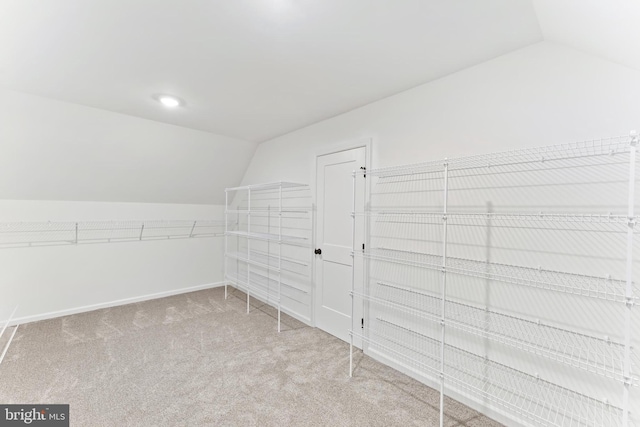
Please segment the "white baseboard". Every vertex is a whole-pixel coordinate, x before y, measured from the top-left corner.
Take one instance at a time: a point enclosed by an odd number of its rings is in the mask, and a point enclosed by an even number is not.
[[[505,425],[516,427],[525,427],[530,424],[523,424],[521,420],[517,420],[507,413],[500,407],[491,406],[476,399],[472,398],[460,391],[453,389],[450,386],[446,388],[446,396],[450,397],[479,412]],[[376,350],[368,349],[364,353],[379,362],[389,366],[422,383],[436,390],[440,391],[440,382],[419,372],[415,369],[395,360]],[[356,372],[353,376],[357,376]]]
[[[68,309],[50,312],[34,315],[15,318],[11,319],[8,325],[13,325],[22,324],[75,314],[101,309],[123,305],[149,300],[202,290],[224,286],[225,281],[205,284],[156,293],[144,295],[101,303],[72,308]],[[7,321],[0,321],[0,325]]]

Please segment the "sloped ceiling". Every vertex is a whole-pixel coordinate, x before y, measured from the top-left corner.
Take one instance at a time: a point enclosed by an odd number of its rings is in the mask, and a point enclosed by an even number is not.
[[[231,1],[175,0],[0,0],[0,87],[252,141],[259,142],[355,108],[542,40],[540,29],[531,0],[237,0]],[[151,98],[156,93],[170,93],[185,99],[187,106],[169,112]]]
[[[594,0],[534,0],[534,4],[541,30],[545,40],[564,44],[574,48],[640,71],[640,0],[614,0],[610,1]]]
[[[239,184],[256,148],[256,144],[245,141],[88,107],[17,92],[0,89],[0,199],[90,201],[197,204],[225,204],[224,188]]]
[[[193,0],[57,0],[51,3],[38,0],[0,0],[0,87],[256,142],[260,142],[333,116],[544,39],[555,42],[640,70],[640,0],[397,0],[249,0],[227,1]],[[176,94],[186,100],[187,106],[169,112],[151,98],[156,93]]]

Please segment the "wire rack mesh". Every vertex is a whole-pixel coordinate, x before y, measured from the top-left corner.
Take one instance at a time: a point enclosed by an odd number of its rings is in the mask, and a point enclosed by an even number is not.
[[[621,426],[621,408],[558,385],[534,375],[529,374],[486,358],[452,345],[446,344],[444,352],[445,360],[444,378],[449,388],[466,393],[474,397],[480,397],[521,416],[523,420],[533,425],[554,426]],[[382,350],[392,357],[400,356],[399,361],[411,367],[422,369],[424,374],[438,378],[440,374],[440,341],[399,322],[380,317],[375,319],[374,326],[366,333],[366,339],[375,350]]]
[[[291,236],[271,233],[252,232],[244,231],[228,231],[226,234],[230,236],[242,237],[251,240],[258,240],[290,245],[302,246],[309,247],[308,237]]]
[[[365,253],[356,252],[356,256],[360,256],[375,261],[393,263],[432,270],[440,272],[444,271],[467,276],[525,286],[558,292],[617,302],[626,304],[628,300],[625,293],[626,281],[609,277],[598,277],[558,271],[548,271],[541,268],[534,268],[452,257],[447,257],[447,265],[443,267],[442,256],[412,251],[384,248],[372,248]],[[635,286],[632,301],[638,302],[638,292]]]
[[[441,173],[446,163],[449,171],[455,171],[479,168],[492,168],[517,166],[522,167],[532,163],[541,164],[556,161],[564,161],[578,158],[599,157],[606,156],[613,157],[619,154],[628,153],[633,137],[629,135],[618,136],[571,143],[529,148],[479,155],[448,159],[390,167],[371,169],[366,171],[357,171],[357,173],[386,178],[391,177],[418,174]]]
[[[288,182],[277,182],[273,183],[257,184],[226,189],[226,202],[225,217],[235,225],[227,227],[225,239],[225,283],[245,292],[247,300],[247,312],[250,312],[250,297],[254,297],[278,309],[278,331],[280,331],[280,311],[283,310],[308,323],[311,322],[311,276],[312,270],[311,255],[313,216],[311,205],[311,193],[308,185]]]
[[[632,135],[360,171],[371,183],[368,210],[353,213],[354,222],[363,217],[368,231],[366,250],[354,249],[353,256],[364,259],[365,288],[352,290],[353,298],[364,303],[366,318],[362,332],[351,332],[376,352],[437,381],[444,377],[441,387],[466,393],[471,399],[505,411],[513,419],[531,425],[558,426],[629,426],[640,420],[639,361],[637,350],[640,338],[634,325],[640,318],[635,308],[640,302],[640,291],[633,278],[640,268],[636,203],[640,179],[635,175],[637,135]]]
[[[0,248],[96,243],[127,241],[189,238],[224,236],[224,220],[125,220],[123,221],[90,221],[68,222],[22,222],[0,223]]]
[[[485,338],[527,352],[623,382],[625,381],[624,368],[624,345],[610,338],[589,335],[573,330],[546,324],[538,319],[529,319],[519,316],[451,300],[446,300],[445,305],[447,326]],[[378,282],[366,293],[354,292],[354,295],[376,306],[384,306],[396,312],[411,313],[414,317],[426,320],[438,325],[442,321],[441,298],[436,294],[391,283]],[[636,387],[639,381],[633,377],[632,382]],[[634,366],[639,365],[636,358]]]

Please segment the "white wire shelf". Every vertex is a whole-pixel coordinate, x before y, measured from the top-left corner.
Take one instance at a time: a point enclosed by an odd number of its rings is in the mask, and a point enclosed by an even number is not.
[[[241,231],[227,231],[227,236],[236,236],[254,240],[268,241],[283,244],[301,246],[308,246],[309,239],[305,237],[283,235],[279,235],[268,233],[260,233]]]
[[[224,211],[227,213],[232,213],[249,215],[264,216],[270,216],[274,217],[278,215],[283,213],[288,214],[308,214],[312,212],[312,209],[304,209],[286,208],[282,209],[252,208],[251,210],[245,209],[232,209]],[[297,218],[304,219],[303,217],[290,217],[293,219]]]
[[[307,260],[296,259],[284,256],[279,257],[283,263],[287,263],[304,267],[308,267],[311,263]],[[272,262],[278,260],[278,256],[274,253],[270,253],[258,250],[251,250],[252,258],[254,255],[259,256],[268,257]]]
[[[630,135],[621,136],[571,143],[530,148],[479,155],[433,161],[400,166],[380,168],[363,171],[359,171],[355,173],[385,178],[418,174],[443,173],[445,162],[449,172],[453,171],[480,168],[495,168],[505,166],[520,166],[533,163],[541,163],[582,158],[604,156],[612,156],[629,152],[632,139]]]
[[[149,240],[196,238],[224,236],[225,221],[219,220],[126,220],[124,221],[90,221],[68,222],[22,222],[0,223],[0,248],[77,244],[119,242]]]
[[[264,269],[279,273],[282,270],[276,266],[269,264],[265,262],[261,262],[257,260],[247,258],[245,252],[244,254],[236,252],[227,252],[225,255],[227,258],[240,261],[250,265],[256,266]],[[268,258],[266,261],[268,262]]]
[[[276,289],[278,282],[276,278],[265,273],[259,271],[251,270],[251,276],[256,276],[259,278],[258,280],[261,286],[266,287],[270,289]],[[285,279],[280,281],[281,285],[288,288],[307,295],[310,293],[310,289],[305,289],[302,282],[300,283],[292,283]],[[246,282],[246,270],[245,272],[235,273],[229,273],[228,275],[231,280],[237,280],[241,282]]]
[[[372,248],[364,253],[356,251],[354,255],[373,260],[387,262],[438,271],[445,271],[461,275],[547,290],[626,304],[628,300],[625,291],[626,281],[617,279],[607,278],[535,268],[488,262],[462,258],[448,257],[446,268],[442,264],[442,257],[438,255],[409,251],[386,248]],[[634,293],[631,299],[633,303],[638,303],[638,293],[634,285]]]
[[[227,192],[242,190],[272,190],[281,188],[286,189],[302,189],[309,186],[307,184],[295,183],[293,182],[279,181],[277,182],[265,183],[242,186],[227,188],[224,190]]]
[[[447,317],[444,322],[446,326],[479,336],[530,353],[625,383],[627,379],[624,372],[624,345],[609,339],[600,338],[537,321],[450,300],[446,300],[445,307]],[[378,288],[379,295],[368,295],[354,291],[354,295],[375,304],[396,309],[402,312],[408,312],[417,317],[429,320],[435,324],[441,324],[441,298],[427,292],[394,284],[377,282],[378,287],[387,288],[387,293]],[[630,380],[633,386],[638,386],[638,377],[632,376]],[[391,290],[401,292],[394,294]]]
[[[268,302],[277,301],[278,298],[277,291],[278,280],[263,273],[252,270],[250,275],[252,276],[250,285],[247,284],[247,277],[246,272],[239,274],[232,274],[230,273],[225,276],[226,280],[234,284],[239,285],[239,289],[246,291],[248,289],[252,294],[255,289],[263,295],[269,294],[271,299]],[[309,296],[309,290],[305,289],[298,285],[294,285],[285,280],[286,281],[280,280],[281,287],[282,286],[297,292],[301,295]],[[294,297],[290,294],[282,294],[283,297],[296,301],[300,303],[305,303],[300,299]]]
[[[370,332],[360,333],[353,331],[349,331],[349,334],[360,339],[379,350],[383,350],[387,357],[390,353],[396,359],[403,362],[403,365],[423,375],[429,374],[434,378],[440,377],[439,363],[439,357],[435,354],[426,354],[419,351],[415,351],[406,344],[393,339],[387,340],[393,344],[384,344],[368,335]],[[406,349],[415,354],[413,357],[406,353]],[[398,350],[399,346],[403,350]]]
[[[395,210],[373,210],[366,212],[356,212],[355,215],[360,216],[368,216],[381,218],[383,222],[385,218],[404,220],[428,219],[442,221],[446,219],[461,220],[478,220],[534,222],[580,223],[601,224],[622,224],[626,225],[637,223],[638,216],[629,217],[624,215],[600,214],[574,214],[552,213],[481,213],[463,213],[449,212],[445,214],[442,212],[429,212],[413,210]]]
[[[301,275],[307,274],[300,271],[309,266],[308,262],[298,260],[286,257],[281,257],[280,265],[278,268],[278,258],[277,254],[263,252],[255,250],[251,250],[249,259],[246,251],[238,252],[228,252],[224,255],[228,258],[236,260],[272,271],[277,272],[286,272]],[[298,267],[297,270],[292,267]]]
[[[395,354],[409,351],[415,356],[408,358],[404,357],[406,364],[438,375],[443,374],[447,387],[468,393],[472,397],[485,399],[493,402],[537,425],[553,427],[563,426],[620,426],[622,418],[622,409],[616,406],[494,361],[449,344],[445,344],[445,372],[439,372],[439,354],[441,347],[440,341],[409,328],[382,318],[377,318],[378,329],[369,329],[365,334],[369,343],[374,345],[378,342],[387,348],[401,347],[402,351],[396,349]]]

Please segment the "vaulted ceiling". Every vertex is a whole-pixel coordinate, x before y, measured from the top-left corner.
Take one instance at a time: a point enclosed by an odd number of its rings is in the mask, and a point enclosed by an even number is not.
[[[255,142],[259,142],[336,115],[545,39],[562,43],[640,70],[640,2],[629,0],[606,2],[595,0],[261,0],[55,0],[0,0],[0,86],[15,90]],[[186,106],[168,111],[151,97],[160,93],[174,94],[186,100]]]

